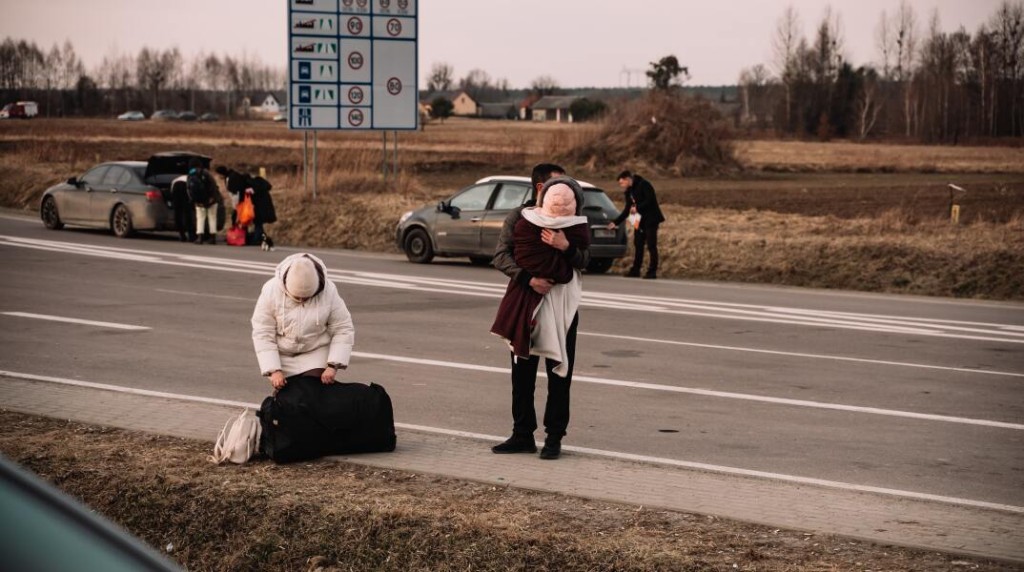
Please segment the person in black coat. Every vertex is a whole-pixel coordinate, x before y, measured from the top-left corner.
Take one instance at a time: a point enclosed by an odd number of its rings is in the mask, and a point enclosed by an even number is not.
[[[657,201],[655,190],[651,183],[638,175],[632,174],[628,169],[617,176],[619,186],[624,190],[625,200],[624,208],[616,219],[608,224],[608,228],[615,228],[622,224],[630,215],[639,214],[640,220],[634,231],[634,259],[632,267],[625,275],[629,277],[640,277],[643,261],[645,244],[650,254],[648,269],[642,278],[649,279],[656,279],[659,260],[657,244],[657,236],[659,225],[666,220]]]

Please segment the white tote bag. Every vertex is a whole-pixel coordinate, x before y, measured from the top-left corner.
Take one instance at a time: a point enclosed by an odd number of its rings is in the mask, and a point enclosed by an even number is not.
[[[242,412],[228,420],[218,437],[216,441],[211,461],[220,464],[226,462],[241,464],[246,462],[254,455],[258,448],[261,431],[260,421],[246,408]]]

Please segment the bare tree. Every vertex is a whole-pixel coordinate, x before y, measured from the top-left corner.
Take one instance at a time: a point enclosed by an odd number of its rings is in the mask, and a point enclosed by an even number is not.
[[[901,0],[900,6],[894,17],[893,27],[896,45],[896,63],[895,80],[903,86],[904,119],[906,136],[910,136],[914,125],[912,90],[912,81],[914,65],[917,55],[917,22],[915,13],[910,3],[905,0]]]
[[[785,120],[787,129],[792,125],[792,94],[793,84],[796,78],[798,48],[802,38],[801,26],[798,15],[793,6],[789,5],[777,22],[775,34],[772,41],[774,55],[773,64],[784,89],[785,97]]]
[[[542,97],[546,95],[552,95],[558,92],[560,88],[557,81],[552,77],[548,75],[542,75],[533,80],[531,84],[531,92],[536,95]]]
[[[427,90],[431,92],[448,91],[452,88],[454,81],[453,77],[454,69],[450,64],[443,62],[433,63],[428,81]]]
[[[857,117],[857,127],[859,139],[864,140],[871,132],[875,125],[882,106],[879,100],[879,78],[876,70],[869,68],[861,68],[861,86],[854,105],[854,109]]]
[[[889,16],[885,10],[883,10],[875,30],[875,44],[880,56],[879,66],[882,70],[882,78],[890,81],[892,72],[890,67],[894,50],[894,39],[890,24]]]

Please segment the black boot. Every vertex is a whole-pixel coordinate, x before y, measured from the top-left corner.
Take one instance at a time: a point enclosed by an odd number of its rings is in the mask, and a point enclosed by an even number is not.
[[[545,443],[540,452],[540,458],[544,460],[554,460],[560,458],[561,444],[560,445],[561,439],[553,437],[549,435],[545,440]]]
[[[527,453],[536,453],[537,448],[532,436],[521,435],[513,434],[511,437],[502,443],[492,447],[492,452],[498,454]]]

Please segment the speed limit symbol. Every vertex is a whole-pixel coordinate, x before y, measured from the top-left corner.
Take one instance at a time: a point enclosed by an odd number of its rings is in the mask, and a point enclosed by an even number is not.
[[[348,98],[351,103],[357,105],[363,102],[364,97],[364,93],[361,87],[357,86],[350,87],[348,94]]]
[[[353,109],[349,112],[348,117],[349,122],[352,126],[356,127],[360,126],[364,120],[364,112],[360,109]]]
[[[387,80],[386,89],[391,95],[396,96],[400,94],[402,90],[402,83],[400,79],[396,77],[392,77]]]
[[[388,34],[395,37],[401,35],[402,31],[402,24],[400,20],[392,18],[388,20],[386,27]]]

